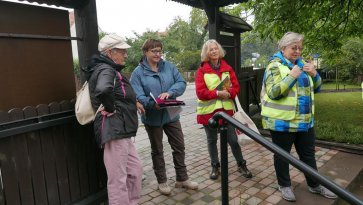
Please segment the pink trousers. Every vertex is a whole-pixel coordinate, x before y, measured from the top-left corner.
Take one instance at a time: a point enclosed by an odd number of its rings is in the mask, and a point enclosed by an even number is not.
[[[136,149],[130,137],[125,139],[112,140],[104,144],[104,162],[107,172],[108,180],[107,185],[109,205],[136,205],[140,197],[142,178],[142,165],[137,153]]]

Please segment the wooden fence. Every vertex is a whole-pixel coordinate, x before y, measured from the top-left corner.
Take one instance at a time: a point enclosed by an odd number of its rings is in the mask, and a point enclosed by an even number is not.
[[[95,143],[92,125],[80,126],[76,120],[74,114],[74,102],[64,101],[60,103],[52,103],[48,105],[39,105],[35,107],[28,106],[23,109],[13,109],[7,112],[0,111],[0,205],[50,205],[69,204],[81,201],[87,201],[87,204],[96,204],[107,200],[106,189],[106,174],[102,158],[102,152]],[[245,68],[235,72],[241,85],[240,100],[242,105],[247,113],[250,104],[258,100],[262,80],[263,70],[252,70],[252,68]],[[194,77],[194,73],[188,75]]]
[[[80,126],[75,119],[73,107],[75,102],[64,101],[60,103],[52,103],[48,105],[39,105],[36,107],[27,107],[23,109],[13,109],[8,112],[4,112],[0,111],[0,205],[48,205],[69,204],[105,190],[106,184],[106,175],[102,160],[102,153],[95,143],[92,125]],[[99,200],[105,200],[105,193]]]

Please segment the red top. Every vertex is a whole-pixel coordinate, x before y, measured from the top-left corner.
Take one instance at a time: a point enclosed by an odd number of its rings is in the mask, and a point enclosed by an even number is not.
[[[195,82],[196,90],[196,94],[199,100],[205,101],[210,100],[217,99],[218,97],[216,93],[216,89],[212,90],[208,89],[204,80],[204,73],[212,74],[211,73],[218,75],[221,80],[222,72],[229,72],[229,74],[232,86],[229,89],[230,99],[234,99],[239,92],[240,88],[236,75],[232,68],[225,60],[221,59],[220,67],[218,71],[213,69],[208,62],[203,62],[197,71],[196,76]],[[223,111],[232,116],[233,114],[233,110],[224,110],[223,108],[215,110],[213,113],[202,115],[197,114],[197,123],[199,124],[208,125],[208,121],[215,113],[219,111]]]

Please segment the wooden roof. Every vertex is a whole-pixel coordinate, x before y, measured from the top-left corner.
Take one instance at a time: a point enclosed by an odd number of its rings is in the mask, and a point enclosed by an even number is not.
[[[221,24],[223,29],[227,31],[229,30],[232,31],[238,31],[242,33],[243,32],[250,31],[253,29],[252,26],[242,19],[238,17],[233,16],[228,14],[223,13],[219,13],[221,20]]]
[[[59,6],[69,8],[77,8],[81,7],[87,3],[88,3],[89,0],[26,0],[27,1],[33,3],[45,4],[50,6],[54,5],[55,6]],[[20,2],[25,0],[23,0],[17,0],[20,1]]]
[[[233,4],[245,2],[249,1],[247,0],[210,0],[210,3],[216,7],[222,7],[227,6]],[[171,0],[177,2],[178,2],[182,4],[188,5],[196,8],[203,9],[203,5],[201,1],[202,0]]]

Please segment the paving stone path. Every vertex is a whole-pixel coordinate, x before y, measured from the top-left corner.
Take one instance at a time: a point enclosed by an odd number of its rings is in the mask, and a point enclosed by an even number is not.
[[[174,188],[175,182],[175,173],[172,161],[171,149],[164,134],[164,151],[168,181],[169,184],[172,188],[172,193],[168,196],[161,195],[157,189],[157,182],[152,168],[151,153],[148,139],[144,128],[141,124],[136,139],[136,144],[140,157],[143,162],[144,173],[146,178],[143,182],[142,197],[139,204],[144,205],[164,204],[173,205],[200,205],[209,204],[216,205],[221,204],[221,183],[220,178],[215,181],[209,179],[210,164],[206,141],[205,133],[201,125],[196,124],[196,114],[193,112],[182,112],[181,121],[185,137],[186,151],[186,161],[188,172],[190,179],[199,183],[199,190],[187,190],[179,188]],[[277,191],[277,183],[273,165],[273,154],[262,146],[253,141],[249,141],[242,145],[242,152],[249,168],[253,174],[253,179],[246,179],[238,172],[236,163],[229,147],[228,150],[229,174],[229,204],[234,205],[244,204],[255,205],[269,205],[276,204],[282,199],[279,191]],[[338,151],[317,147],[316,154],[318,168],[322,166],[334,156]],[[294,167],[290,166],[290,174],[292,181],[292,185],[296,186],[300,183],[305,183],[304,175]],[[291,151],[295,157],[297,156],[295,150]]]

